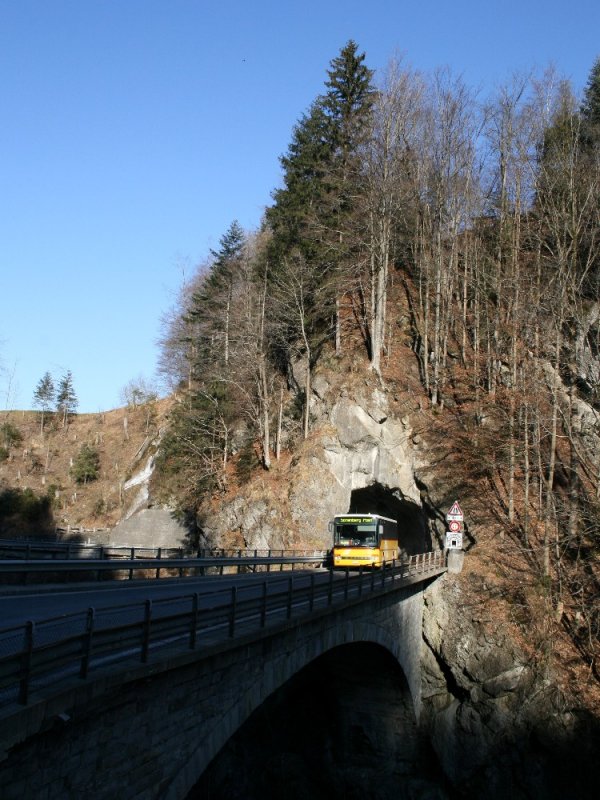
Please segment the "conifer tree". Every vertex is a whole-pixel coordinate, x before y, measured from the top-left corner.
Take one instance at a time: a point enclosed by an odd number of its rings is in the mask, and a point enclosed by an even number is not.
[[[66,425],[70,414],[74,413],[77,407],[78,403],[73,384],[72,372],[68,371],[62,378],[58,386],[56,397],[57,411],[62,420],[63,425]]]
[[[373,72],[364,65],[365,54],[359,54],[357,44],[350,40],[337,57],[332,60],[331,67],[328,71],[329,79],[325,84],[328,90],[321,101],[329,122],[330,136],[335,160],[338,161],[342,179],[347,181],[351,158],[358,156],[358,149],[368,134],[375,93],[372,84]]]
[[[197,327],[197,332],[202,340],[196,350],[201,368],[206,369],[206,360],[214,358],[216,344],[220,353],[219,359],[226,367],[229,362],[231,330],[231,311],[236,277],[246,240],[244,231],[235,219],[220,240],[219,250],[211,250],[213,262],[208,273],[199,290],[193,295],[189,318]]]
[[[581,112],[584,122],[596,140],[600,139],[600,56],[596,60],[591,70],[584,93],[584,98],[581,108]]]
[[[33,401],[34,406],[41,409],[40,433],[43,433],[45,415],[51,408],[53,404],[55,396],[55,390],[53,381],[49,372],[46,372],[39,382],[34,392]]]
[[[90,445],[84,443],[81,447],[73,463],[71,474],[74,480],[80,484],[86,484],[90,481],[96,480],[100,470],[100,459],[98,451]]]
[[[340,293],[348,288],[348,276],[355,260],[353,235],[356,198],[360,193],[360,148],[368,133],[374,95],[371,85],[372,73],[364,64],[365,54],[359,54],[356,42],[349,41],[337,57],[332,60],[325,85],[327,92],[317,98],[295,128],[287,154],[281,159],[284,175],[284,186],[274,193],[274,206],[267,211],[267,220],[274,234],[271,255],[271,278],[277,282],[279,266],[297,263],[303,265],[304,284],[311,272],[314,285],[308,293],[320,299],[317,307],[303,309],[304,317],[320,335],[329,326],[329,336],[333,329],[330,322],[336,313]],[[336,319],[335,331],[340,330]]]

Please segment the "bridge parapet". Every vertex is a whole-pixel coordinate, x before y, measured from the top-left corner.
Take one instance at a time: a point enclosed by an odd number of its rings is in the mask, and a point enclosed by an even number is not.
[[[419,656],[421,635],[422,585],[445,571],[442,554],[415,557],[386,571],[353,574],[290,575],[281,579],[281,586],[267,588],[255,581],[255,597],[233,590],[207,610],[192,599],[189,608],[169,615],[153,604],[143,617],[106,628],[92,627],[48,646],[31,644],[17,653],[19,686],[7,682],[9,657],[0,660],[5,689],[12,687],[12,696],[0,712],[1,726],[0,743],[7,759],[0,766],[0,794],[14,786],[19,764],[26,753],[38,766],[28,766],[24,774],[53,775],[47,753],[66,745],[74,770],[68,775],[73,794],[65,793],[65,781],[57,774],[43,788],[49,798],[84,796],[96,778],[89,749],[111,766],[111,780],[93,797],[134,796],[178,798],[184,796],[210,760],[250,713],[272,692],[312,660],[333,647],[357,641],[375,642],[389,650],[401,664],[410,686],[417,713],[420,706]],[[174,765],[169,753],[179,753],[180,762]],[[30,785],[19,796],[40,788]],[[120,647],[118,662],[110,654]],[[27,680],[25,696],[20,695]],[[19,707],[16,700],[29,704]]]

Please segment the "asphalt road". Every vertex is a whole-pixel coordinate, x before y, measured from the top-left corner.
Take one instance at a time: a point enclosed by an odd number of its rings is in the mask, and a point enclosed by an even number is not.
[[[150,599],[154,602],[172,598],[189,597],[197,592],[200,596],[200,607],[210,607],[210,597],[228,592],[234,586],[247,597],[258,595],[265,580],[269,586],[269,593],[276,592],[278,585],[286,589],[289,576],[300,585],[309,585],[310,575],[314,573],[317,584],[328,580],[329,573],[325,570],[295,570],[275,573],[253,573],[237,575],[207,576],[175,580],[137,581],[121,581],[118,586],[109,588],[106,584],[97,586],[91,584],[76,590],[48,589],[44,587],[8,594],[0,595],[0,636],[3,629],[23,624],[28,621],[38,622],[78,613],[85,613],[90,608],[97,610],[130,607],[141,608],[146,600]]]

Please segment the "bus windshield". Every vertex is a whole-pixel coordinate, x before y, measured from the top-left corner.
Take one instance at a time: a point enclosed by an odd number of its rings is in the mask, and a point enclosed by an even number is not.
[[[377,546],[377,525],[376,521],[365,523],[344,523],[336,522],[335,527],[334,540],[334,544],[340,546],[367,546],[372,547]]]

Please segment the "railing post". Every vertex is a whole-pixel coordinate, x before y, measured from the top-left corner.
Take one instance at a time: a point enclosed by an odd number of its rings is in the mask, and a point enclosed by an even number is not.
[[[328,606],[332,606],[333,596],[333,569],[330,569],[329,572],[328,596]]]
[[[86,627],[83,639],[83,649],[80,670],[80,678],[84,679],[87,678],[91,656],[95,617],[95,609],[91,607],[87,610]]]
[[[293,585],[293,578],[289,576],[288,581],[288,587],[287,610],[287,619],[289,620],[292,615],[292,607]]]
[[[261,629],[265,627],[266,622],[267,600],[267,596],[268,586],[267,581],[264,581],[262,585],[261,609],[260,624]]]
[[[157,556],[156,557],[158,561],[160,561],[162,557],[162,548],[159,547],[157,552]],[[160,566],[158,566],[156,570],[156,579],[160,579]]]
[[[192,607],[191,618],[190,633],[189,648],[193,650],[196,648],[198,619],[199,599],[199,593],[195,592],[192,596]]]
[[[237,595],[237,587],[233,586],[231,589],[231,603],[229,625],[229,638],[233,638],[235,631],[235,619],[236,615]]]
[[[142,643],[141,654],[141,662],[146,663],[148,659],[151,628],[152,608],[152,600],[148,599],[145,602]]]
[[[130,560],[133,562],[135,559],[135,548],[131,546],[130,551]],[[129,580],[132,580],[134,571],[133,566],[131,566],[129,572]]]
[[[27,621],[25,628],[25,637],[22,661],[21,666],[21,677],[19,687],[19,691],[18,702],[23,705],[27,705],[29,692],[29,682],[30,676],[32,655],[34,643],[35,625],[34,621]]]

